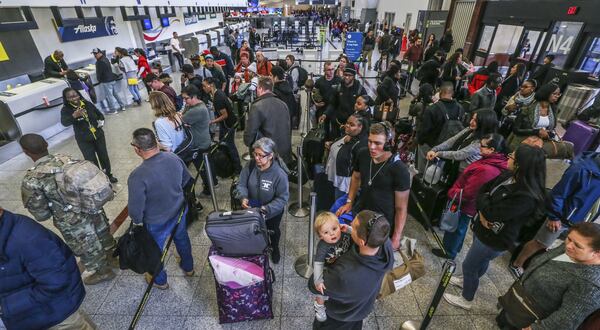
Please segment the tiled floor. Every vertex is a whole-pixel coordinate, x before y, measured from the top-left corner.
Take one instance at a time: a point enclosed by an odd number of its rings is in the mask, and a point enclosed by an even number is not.
[[[295,259],[307,252],[308,218],[299,219],[286,215],[282,222],[282,262],[274,266],[276,277],[273,300],[275,316],[273,320],[224,325],[218,324],[215,289],[211,271],[206,262],[209,241],[203,229],[206,212],[213,207],[207,196],[200,196],[205,206],[201,219],[190,226],[189,231],[192,240],[196,274],[192,277],[185,277],[176,265],[171,250],[167,264],[170,287],[167,291],[153,290],[137,329],[310,329],[313,320],[312,299],[306,288],[306,280],[296,275],[293,266]],[[400,291],[376,303],[374,311],[366,320],[364,329],[397,329],[403,321],[421,319],[425,313],[438,281],[443,262],[429,252],[436,242],[415,220],[409,218],[404,235],[418,240],[417,249],[425,257],[427,274]],[[143,277],[128,271],[120,271],[117,277],[110,282],[88,287],[83,309],[90,314],[100,329],[126,329],[129,324],[146,287]],[[128,193],[126,185],[128,174],[141,162],[129,145],[131,132],[138,127],[150,127],[153,117],[148,102],[139,107],[133,107],[121,114],[108,116],[106,122],[106,135],[109,152],[115,176],[120,180],[117,186],[118,194],[105,208],[111,220],[126,206]],[[505,291],[513,280],[506,269],[507,257],[493,260],[489,272],[484,276],[472,311],[466,312],[448,305],[442,300],[429,329],[494,329],[494,322],[496,297]],[[13,212],[28,214],[21,204],[19,186],[25,170],[33,164],[23,154],[0,166],[0,205]],[[63,153],[80,156],[77,146],[68,131],[52,140],[51,153]],[[228,208],[230,180],[221,180],[217,192],[220,208]],[[470,234],[457,261],[459,265],[469,247],[471,239]],[[409,100],[405,98],[401,104],[402,111],[406,114]],[[236,138],[241,151],[245,150],[239,133]],[[116,234],[120,236],[129,223],[125,222]],[[292,201],[296,198],[296,186],[292,185]],[[299,134],[295,134],[294,143],[299,143]],[[457,289],[452,287],[448,290],[457,293]],[[53,229],[49,221],[44,224]]]

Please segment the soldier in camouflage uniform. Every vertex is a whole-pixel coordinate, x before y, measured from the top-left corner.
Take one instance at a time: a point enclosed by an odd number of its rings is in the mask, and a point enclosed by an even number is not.
[[[66,243],[81,260],[87,271],[93,274],[84,278],[84,283],[90,285],[96,284],[106,280],[110,280],[116,276],[109,264],[115,266],[115,261],[112,256],[116,243],[109,231],[109,224],[104,212],[93,214],[72,212],[70,205],[65,203],[59,194],[55,177],[55,173],[60,172],[64,163],[58,158],[65,158],[48,154],[47,143],[41,136],[34,134],[26,134],[19,141],[23,150],[34,162],[35,166],[27,171],[22,183],[22,200],[24,205],[37,221],[44,221],[52,217],[54,225],[61,233]]]

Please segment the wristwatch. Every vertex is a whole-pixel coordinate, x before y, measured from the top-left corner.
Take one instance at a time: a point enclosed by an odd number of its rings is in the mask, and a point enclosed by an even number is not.
[[[349,198],[346,199],[346,204],[351,203],[352,203],[352,200]]]

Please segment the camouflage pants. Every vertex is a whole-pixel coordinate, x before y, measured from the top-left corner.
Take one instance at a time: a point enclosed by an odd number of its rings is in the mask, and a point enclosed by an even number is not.
[[[116,244],[114,239],[109,231],[109,225],[104,213],[96,214],[85,214],[68,213],[63,219],[55,219],[54,223],[61,233],[66,243],[72,250],[74,254],[80,258],[87,271],[94,272],[106,266],[107,264],[106,251],[112,249]]]

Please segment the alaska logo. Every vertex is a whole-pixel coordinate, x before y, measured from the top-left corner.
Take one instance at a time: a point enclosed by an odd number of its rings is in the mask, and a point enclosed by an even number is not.
[[[83,25],[81,24],[74,28],[74,33],[78,34],[79,33],[95,33],[97,29],[96,25],[92,24],[87,25]]]
[[[159,38],[160,35],[167,30],[168,30],[169,27],[163,28],[165,27],[160,26],[156,28],[151,30],[147,33],[143,33],[144,39],[145,41],[152,42]],[[170,19],[170,24],[168,25],[171,25],[176,22],[180,22],[182,21],[178,18],[173,18],[175,19]]]

